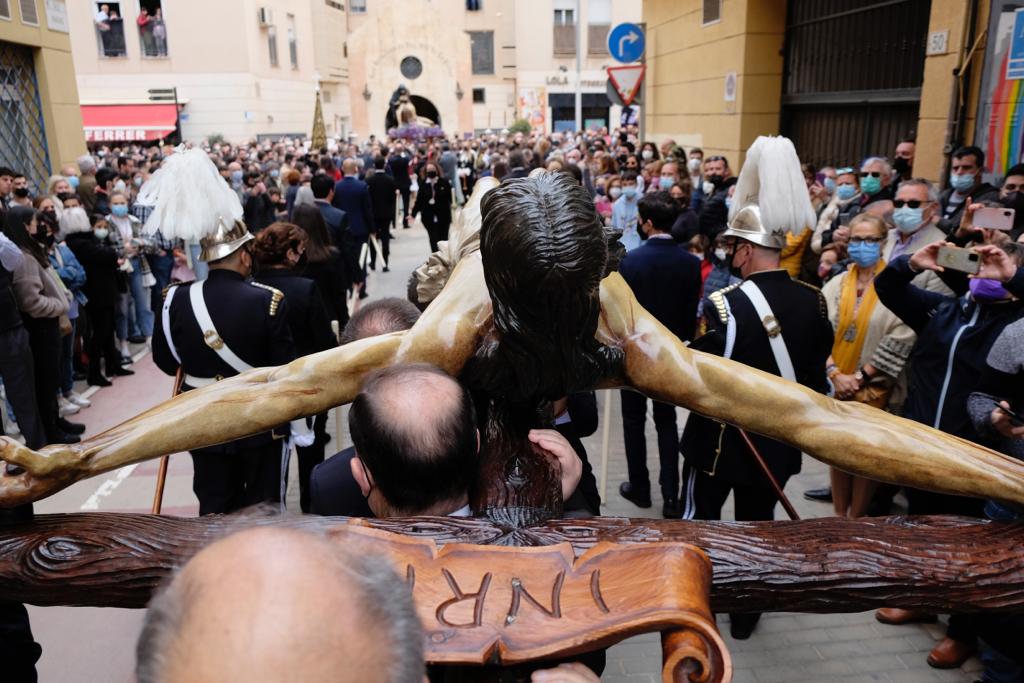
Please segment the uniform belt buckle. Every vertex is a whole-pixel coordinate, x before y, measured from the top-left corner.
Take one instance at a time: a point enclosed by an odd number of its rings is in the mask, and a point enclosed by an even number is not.
[[[774,338],[781,334],[782,329],[780,324],[774,315],[767,315],[762,321],[763,326],[770,338]]]
[[[222,339],[215,330],[206,330],[204,333],[204,340],[207,346],[215,351],[219,351],[224,347],[224,343]]]

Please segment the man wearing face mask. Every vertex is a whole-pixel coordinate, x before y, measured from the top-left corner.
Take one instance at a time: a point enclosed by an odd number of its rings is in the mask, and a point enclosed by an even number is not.
[[[980,148],[972,146],[958,148],[953,154],[949,179],[951,185],[942,194],[940,198],[941,211],[938,226],[946,235],[954,234],[959,227],[962,213],[969,197],[973,202],[979,202],[999,199],[999,190],[988,183],[983,182],[982,177],[985,155]]]
[[[253,235],[241,220],[226,217],[211,207],[192,216],[200,234],[201,258],[210,268],[205,281],[172,285],[166,292],[152,342],[154,362],[167,374],[174,375],[180,367],[183,372],[182,392],[203,387],[256,367],[275,366],[297,358],[290,327],[288,304],[283,293],[274,287],[250,282],[254,264]],[[194,466],[193,489],[199,499],[199,514],[228,513],[256,503],[281,501],[282,442],[270,431],[250,437],[191,452]],[[164,184],[156,188],[155,206],[162,208],[160,193],[166,188],[188,187],[208,172],[215,173],[212,162],[198,149],[171,156],[162,169]],[[152,227],[172,237],[183,236],[166,219],[184,208],[189,192],[178,192],[178,206],[151,216]],[[220,199],[218,206],[242,213],[231,189],[220,185],[208,193]]]
[[[637,248],[641,241],[637,226],[638,216],[638,201],[640,194],[637,185],[638,175],[634,172],[627,171],[622,174],[621,187],[621,196],[616,198],[611,189],[610,196],[613,200],[611,225],[613,229],[623,232],[620,242],[625,246],[627,251]]]
[[[909,180],[912,176],[916,145],[914,138],[904,138],[897,146],[895,150],[895,155],[893,163],[893,168],[895,175],[894,182],[899,182],[905,180]]]
[[[794,280],[779,265],[788,232],[800,233],[814,224],[814,215],[796,153],[789,139],[760,137],[750,149],[735,191],[737,203],[746,196],[748,203],[734,206],[728,228],[722,235],[726,239],[730,268],[744,282],[710,294],[703,310],[708,332],[692,343],[691,348],[727,358],[800,383],[814,391],[827,392],[826,361],[833,347],[833,332],[824,298],[818,289]],[[684,519],[720,520],[722,507],[731,492],[734,496],[736,521],[773,519],[777,496],[737,429],[694,413],[690,414],[679,447],[685,459],[680,499]],[[759,435],[749,435],[782,488],[790,476],[800,471],[801,451]],[[755,627],[760,614],[732,614],[730,627],[733,638],[748,639]]]
[[[700,216],[700,233],[712,240],[726,229],[729,212],[726,202],[729,188],[736,182],[731,178],[731,172],[727,159],[723,156],[710,156],[704,163],[704,180],[701,186],[705,200]]]
[[[937,195],[934,186],[925,179],[913,179],[901,183],[893,201],[894,209],[892,219],[895,229],[890,231],[882,252],[883,259],[888,263],[900,255],[911,255],[923,246],[944,238],[945,233],[934,224],[937,211]],[[914,285],[926,290],[947,295],[953,293],[934,272],[927,270],[917,275],[914,280]]]
[[[1024,232],[1024,164],[1018,164],[1009,169],[1003,181],[999,196],[999,201],[1004,207],[1015,210],[1014,225],[1009,234],[1011,241],[1017,241]]]
[[[12,182],[12,190],[11,195],[13,204],[29,207],[33,205],[27,177],[22,174],[18,173],[14,175]]]
[[[880,302],[905,322],[918,336],[908,364],[908,394],[904,405],[903,416],[968,440],[978,439],[969,414],[965,409],[969,395],[978,388],[990,349],[1002,330],[1024,313],[1024,246],[1009,242],[1000,246],[984,245],[976,248],[982,259],[981,271],[973,277],[939,266],[936,261],[939,249],[946,243],[940,240],[924,246],[911,255],[905,254],[894,258],[876,278],[875,286]],[[976,638],[967,618],[962,615],[951,615],[946,637],[928,655],[929,664],[938,668],[956,668],[974,651]],[[981,517],[984,500],[953,496],[906,488],[909,514],[954,514]],[[882,623],[901,624],[935,620],[935,615],[919,611],[885,608],[875,614]],[[911,283],[916,275],[928,271],[939,275],[956,295],[950,296],[924,290]]]

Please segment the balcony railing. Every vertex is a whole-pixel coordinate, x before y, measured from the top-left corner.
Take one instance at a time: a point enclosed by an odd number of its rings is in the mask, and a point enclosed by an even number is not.
[[[123,19],[116,17],[95,23],[100,56],[105,57],[126,57],[126,48]]]
[[[156,14],[138,18],[138,25],[142,57],[147,58],[162,58],[168,56],[167,45],[167,35],[166,26],[159,9]]]

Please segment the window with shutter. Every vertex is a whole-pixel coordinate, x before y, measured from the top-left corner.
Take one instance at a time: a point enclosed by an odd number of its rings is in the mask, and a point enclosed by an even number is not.
[[[22,23],[37,26],[39,25],[38,10],[37,12],[36,0],[20,0],[21,17]]]
[[[721,0],[703,0],[702,24],[706,25],[718,22],[721,20],[721,14],[722,4]]]
[[[0,18],[11,20],[11,14],[9,0],[0,0]]]

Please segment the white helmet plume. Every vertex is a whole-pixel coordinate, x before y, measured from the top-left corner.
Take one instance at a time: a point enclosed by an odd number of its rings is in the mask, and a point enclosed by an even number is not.
[[[798,235],[808,228],[814,229],[815,215],[796,151],[790,139],[780,136],[759,136],[750,147],[738,179],[729,216],[730,223],[740,209],[751,204],[758,204],[762,224],[768,233],[782,235],[788,232]]]
[[[219,220],[230,226],[244,214],[238,197],[219,174],[218,169],[203,150],[196,148],[189,149],[179,146],[172,155],[164,159],[162,165],[141,188],[137,200],[138,205],[152,206],[153,210],[143,227],[145,234],[152,234],[159,230],[164,238],[195,241],[216,231]]]

